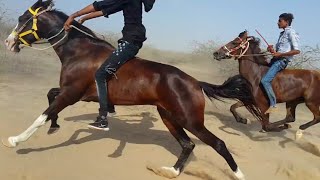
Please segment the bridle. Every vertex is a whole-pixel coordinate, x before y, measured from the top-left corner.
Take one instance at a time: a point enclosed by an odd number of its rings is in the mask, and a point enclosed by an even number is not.
[[[249,37],[244,40],[242,38],[238,37],[238,38],[241,42],[237,47],[230,49],[225,46],[222,48],[227,51],[225,54],[226,56],[230,57],[234,57],[236,61],[242,57],[246,57],[263,56],[268,56],[273,54],[266,52],[255,54],[250,54],[246,55],[247,52],[250,46],[250,41],[254,39],[251,37]],[[237,54],[233,53],[239,50],[240,48],[241,50],[239,54]]]
[[[31,46],[31,44],[27,42],[28,41],[23,38],[26,36],[32,34],[38,42],[40,39],[40,38],[37,32],[38,31],[38,27],[37,25],[38,21],[37,17],[43,13],[44,13],[50,10],[49,8],[44,10],[40,12],[39,11],[43,8],[41,7],[40,7],[35,10],[34,10],[31,8],[28,9],[28,10],[32,15],[19,29],[19,30],[14,29],[12,33],[11,34],[16,37],[15,38],[16,40],[19,39],[23,44],[27,46]],[[26,27],[32,20],[32,28],[23,32],[23,31]]]
[[[241,39],[243,38],[237,37],[241,42],[237,47],[231,49],[227,48],[227,46],[222,47],[227,51],[225,55],[227,56],[234,57],[235,57],[236,60],[239,59],[245,55],[248,50],[250,46],[250,42],[249,41],[253,39],[251,37],[247,38],[246,39],[246,40]],[[239,49],[241,50],[239,55],[235,55],[234,52],[238,51]]]
[[[24,38],[26,36],[32,34],[38,42],[41,39],[38,34],[38,25],[37,27],[38,20],[37,18],[42,14],[44,13],[52,10],[52,6],[49,6],[48,8],[42,11],[39,11],[43,8],[42,7],[35,9],[37,10],[32,10],[32,8],[27,9],[32,15],[32,17],[27,20],[19,29],[20,30],[16,31],[16,27],[11,34],[11,35],[15,37],[15,40],[19,40],[27,47],[31,48],[35,50],[39,50],[41,51],[49,49],[59,44],[64,40],[67,38],[68,34],[63,28],[56,34],[48,38],[44,39],[45,40],[49,41],[55,38],[61,34],[63,32],[65,32],[63,37],[61,38],[55,43],[45,48],[39,48],[33,47],[30,45],[32,44],[27,42]],[[71,27],[84,34],[92,38],[96,39],[98,38],[80,29],[73,25],[71,25]],[[26,27],[31,20],[32,20],[33,24],[31,29],[26,31],[22,32]],[[103,37],[105,36],[101,35],[99,35]],[[99,33],[94,33],[97,34]],[[40,44],[42,43],[37,43]]]

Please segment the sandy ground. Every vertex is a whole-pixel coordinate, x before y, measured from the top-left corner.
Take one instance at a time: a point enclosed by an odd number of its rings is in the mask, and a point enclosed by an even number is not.
[[[96,179],[125,180],[129,179],[158,180],[164,179],[147,170],[146,165],[151,164],[172,166],[176,161],[181,149],[178,144],[163,124],[155,108],[150,106],[115,107],[118,113],[116,117],[110,119],[111,128],[110,132],[100,132],[87,129],[87,123],[92,122],[97,115],[97,104],[80,102],[64,110],[60,115],[59,122],[61,130],[55,134],[47,136],[48,124],[42,128],[26,142],[11,150],[0,145],[0,180],[54,180],[58,179],[81,180]],[[218,102],[210,103],[208,100],[205,114],[206,126],[216,135],[225,141],[229,149],[248,180],[320,180],[320,126],[315,126],[307,130],[303,139],[298,142],[294,142],[294,134],[300,125],[312,119],[311,113],[303,106],[298,107],[297,122],[291,124],[293,128],[280,133],[260,133],[260,124],[249,115],[245,110],[241,110],[242,115],[252,119],[248,125],[237,124],[228,109],[232,102],[225,104]],[[6,137],[12,135],[16,135],[26,129],[48,106],[46,95],[49,89],[58,85],[59,73],[59,63],[55,56],[42,55],[43,58],[37,56],[37,65],[43,69],[30,74],[24,74],[0,73],[0,137]],[[213,149],[191,136],[193,140],[197,145],[186,169],[177,179],[188,180],[206,179],[211,180],[222,180],[235,179],[226,163]],[[214,66],[206,65],[190,65],[186,64],[179,67],[199,79],[214,83],[219,83],[223,80],[213,73]],[[283,111],[273,116],[273,121],[284,118],[284,107],[280,107]],[[25,58],[31,58],[30,54]]]

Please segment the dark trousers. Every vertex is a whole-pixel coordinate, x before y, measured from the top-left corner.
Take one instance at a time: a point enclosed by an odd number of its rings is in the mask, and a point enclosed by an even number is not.
[[[102,116],[106,116],[108,111],[108,107],[112,109],[113,105],[108,105],[108,94],[107,89],[108,91],[107,81],[111,79],[113,75],[117,78],[116,73],[117,70],[124,64],[129,60],[134,58],[135,56],[139,51],[140,47],[125,41],[121,41],[120,43],[119,41],[118,47],[110,56],[101,66],[97,71],[95,75],[96,82],[99,99],[100,108],[98,113]]]

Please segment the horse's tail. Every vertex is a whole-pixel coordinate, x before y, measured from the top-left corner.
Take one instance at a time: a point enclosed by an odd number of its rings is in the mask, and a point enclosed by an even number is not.
[[[250,113],[260,120],[262,119],[262,114],[260,110],[256,105],[254,97],[252,93],[252,87],[250,83],[244,78],[240,75],[237,75],[230,78],[221,85],[215,85],[204,82],[199,82],[200,87],[202,88],[204,92],[211,100],[213,99],[222,100],[222,98],[235,99],[237,99],[243,103]]]

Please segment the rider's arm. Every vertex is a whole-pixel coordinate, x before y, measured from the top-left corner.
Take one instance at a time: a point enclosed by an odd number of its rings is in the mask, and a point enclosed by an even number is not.
[[[88,5],[88,6],[84,8],[79,11],[78,11],[70,16],[70,17],[74,18],[73,19],[83,15],[91,13],[96,12],[96,11],[93,5]]]
[[[123,10],[124,5],[125,5],[131,0],[105,0],[103,1],[96,1],[92,4],[73,14],[69,17],[64,26],[65,30],[69,31],[71,29],[71,25],[75,18],[88,14],[88,15],[84,17],[84,19],[82,19],[82,22],[86,19],[90,19],[103,16],[107,17],[110,15],[120,11]]]
[[[93,12],[89,14],[84,16],[81,18],[82,22],[86,21],[87,20],[93,19],[99,17],[104,16],[103,12],[101,11],[95,11],[97,12]]]
[[[102,16],[103,14],[101,11],[99,14],[99,11],[97,12],[94,7],[93,5],[90,5],[86,7],[79,11],[78,11],[70,16],[67,20],[64,25],[64,29],[67,31],[69,31],[71,29],[71,25],[76,17],[82,16],[83,15],[88,14],[90,15],[88,15],[91,19],[95,17],[99,17],[99,15]],[[89,13],[95,13],[91,15],[89,14]]]
[[[279,53],[281,54],[277,56],[279,57],[293,56],[295,55],[300,54],[300,50],[291,50],[291,51],[284,53]]]
[[[131,0],[105,0],[103,1],[95,1],[93,4],[93,8],[94,6],[95,11],[102,11],[103,15],[103,16],[108,17],[110,15],[120,11],[123,10],[124,6]]]
[[[72,15],[74,18],[87,14],[89,14],[81,18],[81,22],[95,18],[103,16],[107,17],[110,15],[122,10],[123,9],[123,5],[127,3],[129,1],[125,0],[117,1],[113,0],[110,0],[106,1],[98,1],[100,2],[95,1],[92,5],[87,6],[87,7],[77,12]]]

